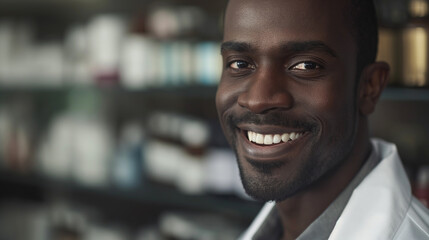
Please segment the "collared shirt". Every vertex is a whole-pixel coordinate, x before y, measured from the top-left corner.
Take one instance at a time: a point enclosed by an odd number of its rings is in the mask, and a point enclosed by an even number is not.
[[[351,196],[353,191],[380,161],[380,155],[379,157],[373,149],[371,154],[363,166],[345,189],[340,194],[317,219],[311,223],[297,239],[298,240],[324,240],[328,239],[335,225]],[[283,234],[283,230],[280,218],[276,208],[272,208],[268,215],[264,220],[260,227],[253,236],[252,240],[276,240],[281,238]]]

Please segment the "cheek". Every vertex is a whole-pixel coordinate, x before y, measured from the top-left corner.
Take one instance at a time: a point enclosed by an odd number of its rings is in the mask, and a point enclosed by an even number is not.
[[[227,137],[227,141],[232,141],[233,137],[233,130],[228,122],[232,115],[233,109],[237,98],[236,95],[237,95],[232,87],[227,84],[222,80],[218,88],[216,95],[216,106],[219,120],[224,133]]]
[[[219,114],[219,117],[221,117],[221,115],[227,108],[228,104],[229,100],[228,102],[229,97],[227,95],[227,90],[221,86],[223,85],[221,84],[220,84],[217,90],[215,101],[218,114]]]
[[[337,70],[332,73],[328,78],[321,80],[318,84],[311,88],[312,93],[314,97],[315,105],[319,105],[320,109],[324,109],[327,111],[337,111],[345,107],[352,107],[354,104],[355,90],[355,80],[354,73],[349,65],[340,64]]]
[[[232,84],[232,81],[228,80],[221,79],[216,95],[216,106],[219,117],[223,117],[221,116],[230,109],[236,104],[238,96],[239,96],[239,88],[236,84]]]
[[[310,113],[320,120],[323,125],[321,130],[334,132],[337,131],[348,131],[354,121],[353,120],[355,114],[356,108],[354,88],[353,84],[348,84],[344,81],[334,81],[322,84],[308,89],[307,96],[303,101]]]

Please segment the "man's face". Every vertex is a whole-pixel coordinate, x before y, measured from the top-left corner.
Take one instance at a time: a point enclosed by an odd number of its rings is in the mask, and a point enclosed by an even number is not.
[[[338,0],[319,1],[315,0],[230,0],[226,13],[222,54],[224,66],[216,98],[217,109],[223,130],[230,144],[236,153],[244,187],[249,195],[264,201],[272,200],[281,201],[305,188],[327,174],[347,158],[352,149],[358,129],[357,123],[358,115],[355,86],[356,82],[356,46],[346,19],[346,1]]]

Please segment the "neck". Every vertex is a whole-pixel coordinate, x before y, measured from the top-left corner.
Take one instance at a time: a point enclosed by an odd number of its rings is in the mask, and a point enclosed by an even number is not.
[[[347,186],[358,172],[369,156],[371,149],[366,119],[360,125],[364,125],[363,129],[367,131],[357,131],[356,142],[352,150],[348,156],[338,167],[304,190],[297,194],[283,201],[276,204],[278,210],[280,215],[284,231],[283,240],[296,239],[316,218],[320,216],[323,212],[338,196]]]

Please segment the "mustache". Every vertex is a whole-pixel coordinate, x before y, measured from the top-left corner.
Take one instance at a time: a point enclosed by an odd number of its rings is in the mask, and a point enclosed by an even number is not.
[[[299,118],[286,113],[277,112],[273,112],[265,114],[254,114],[249,112],[239,116],[229,116],[228,120],[230,127],[235,127],[238,125],[243,123],[259,125],[272,125],[291,128],[295,128],[304,129],[313,132],[317,131],[319,125],[313,119],[303,118]]]

